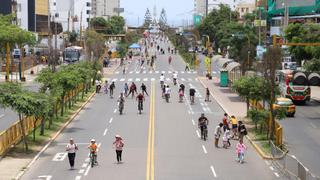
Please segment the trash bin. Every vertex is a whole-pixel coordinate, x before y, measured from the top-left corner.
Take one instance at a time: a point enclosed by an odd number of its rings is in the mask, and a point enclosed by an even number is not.
[[[226,70],[220,70],[220,87],[227,87],[228,85],[228,71]]]

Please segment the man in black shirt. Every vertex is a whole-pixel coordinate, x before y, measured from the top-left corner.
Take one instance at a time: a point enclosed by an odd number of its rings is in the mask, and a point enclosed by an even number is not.
[[[200,118],[198,120],[198,127],[200,128],[201,132],[201,140],[202,138],[205,142],[206,141],[207,135],[207,127],[209,122],[207,118],[205,117],[204,113],[202,113]]]
[[[194,98],[196,90],[194,88],[190,88],[189,91],[190,98],[191,104],[194,104]]]
[[[140,86],[143,96],[144,94],[144,93],[148,96],[149,96],[147,92],[147,88],[145,84],[143,82],[141,86],[141,88]]]

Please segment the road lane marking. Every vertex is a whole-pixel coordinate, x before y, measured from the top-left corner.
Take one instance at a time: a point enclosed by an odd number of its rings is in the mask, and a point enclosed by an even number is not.
[[[273,171],[274,171],[274,168],[271,166],[268,167]]]
[[[85,161],[85,162],[89,163],[90,162],[90,158],[86,158]]]
[[[49,180],[53,177],[50,175],[42,175],[37,177],[43,179],[41,178],[45,178],[45,180]]]
[[[207,153],[207,151],[204,145],[202,145],[203,150],[206,155]]]
[[[80,180],[81,178],[81,176],[76,176],[75,180]]]
[[[134,79],[130,78],[129,77],[128,82],[130,82]]]
[[[155,81],[155,78],[151,78],[151,81]]]
[[[106,128],[103,134],[104,137],[107,133],[108,129]]]
[[[117,111],[117,109],[115,109],[114,112],[115,114]]]
[[[149,119],[148,138],[148,144],[147,159],[146,178],[146,180],[154,180],[154,142],[155,128],[154,123],[155,115],[154,110],[155,112],[155,83],[153,82],[151,83],[150,100],[150,110]]]
[[[80,169],[78,173],[83,174],[85,170],[86,169]]]
[[[117,80],[117,78],[115,78],[111,81],[114,82],[118,81]]]
[[[275,174],[275,176],[279,178],[280,176],[277,172],[273,173]]]
[[[117,71],[116,70],[115,74],[119,74],[121,72]]]
[[[129,74],[132,74],[133,72],[134,71],[130,71]]]
[[[187,81],[183,78],[181,78],[182,81]]]
[[[136,82],[140,82],[141,79],[140,78],[136,78]]]
[[[160,73],[158,72],[160,71],[155,71],[156,74]]]
[[[91,166],[87,166],[87,168],[84,174],[84,176],[87,176],[89,172],[89,171],[91,168]]]
[[[313,128],[317,129],[317,126],[315,124],[311,123],[310,124]]]
[[[125,81],[125,79],[123,78],[121,78],[120,81],[121,82]]]
[[[82,166],[82,168],[86,168],[88,164],[86,163],[85,162]]]
[[[57,153],[53,158],[52,161],[62,161],[67,157],[67,153],[65,152],[61,153]]]
[[[192,124],[195,125],[195,122],[193,118],[192,120]]]
[[[196,133],[199,139],[201,137],[199,132],[200,131],[196,130]]]
[[[148,81],[148,78],[144,78],[143,81]]]
[[[213,166],[210,166],[210,168],[214,177],[215,177],[216,179],[217,175]]]

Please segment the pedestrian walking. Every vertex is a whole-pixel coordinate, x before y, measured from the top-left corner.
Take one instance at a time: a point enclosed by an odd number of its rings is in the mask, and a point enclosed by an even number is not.
[[[218,143],[219,145],[219,140],[222,133],[221,129],[223,125],[223,123],[219,123],[218,127],[217,125],[214,132],[215,140],[215,147],[218,148],[219,148]]]
[[[230,119],[230,123],[232,124],[232,131],[233,133],[232,138],[235,139],[237,138],[237,134],[238,122],[235,116],[233,114]]]
[[[228,128],[224,131],[223,140],[223,147],[226,149],[231,146],[230,139],[230,129]]]
[[[144,92],[147,96],[149,96],[147,92],[147,88],[145,84],[143,82],[140,88],[144,96]]]
[[[236,146],[237,160],[239,163],[243,163],[244,159],[244,153],[246,149],[246,147],[243,142],[244,141],[240,139],[237,145]]]
[[[124,145],[123,141],[120,135],[116,135],[115,137],[116,139],[113,143],[113,147],[116,151],[116,158],[118,163],[121,163],[122,161],[122,153]]]
[[[231,129],[229,127],[228,117],[228,114],[226,113],[225,112],[222,120],[224,133],[227,129]]]
[[[66,147],[66,151],[68,152],[68,156],[70,167],[70,169],[74,169],[74,165],[75,161],[76,152],[78,149],[77,145],[75,144],[73,139],[71,138],[69,141],[69,142]]]
[[[104,93],[107,94],[108,94],[108,89],[109,87],[107,79],[104,84]]]
[[[186,71],[190,71],[189,63],[186,63],[185,70]]]
[[[135,91],[137,94],[137,88],[134,82],[132,82],[129,89],[129,95],[128,93],[127,98],[131,93],[132,95],[132,99],[134,96]]]
[[[241,121],[239,121],[238,131],[239,135],[239,139],[242,140],[243,140],[243,138],[246,134],[247,136],[247,130],[244,123]]]

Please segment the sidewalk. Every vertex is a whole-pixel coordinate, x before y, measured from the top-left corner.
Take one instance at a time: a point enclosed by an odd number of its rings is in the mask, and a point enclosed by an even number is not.
[[[37,76],[38,73],[42,71],[41,70],[47,67],[49,67],[45,64],[39,64],[31,68],[24,71],[24,75],[26,79],[26,82],[33,82]],[[13,73],[9,75],[9,81],[12,81],[17,82],[15,81],[22,82],[19,79],[19,72],[11,72]],[[1,72],[0,75],[0,82],[5,82],[5,78],[6,72]],[[31,74],[31,70],[35,71],[34,72],[34,74]]]
[[[33,159],[37,152],[33,152],[35,153],[27,154],[15,154],[13,153],[9,154],[4,158],[0,158],[0,169],[2,169],[2,171],[0,171],[0,179],[7,180],[14,179],[20,171],[28,166],[28,165]],[[106,77],[111,76],[114,72],[119,66],[120,65],[120,61],[116,59],[112,60],[111,59],[111,64],[108,68],[103,68],[103,73],[105,78]],[[40,72],[42,68],[46,67],[44,66],[38,66],[38,71],[35,67],[34,70],[35,74],[33,75],[28,74],[30,79],[33,78],[33,80],[36,76],[37,72]],[[27,71],[25,75],[27,79],[28,82]],[[39,152],[40,150],[43,147],[39,147]],[[0,81],[1,83],[3,80]]]
[[[246,116],[246,103],[241,99],[237,93],[230,91],[232,90],[228,87],[220,87],[219,84],[219,80],[217,77],[213,77],[213,79],[209,80],[205,77],[200,77],[198,78],[204,87],[208,87],[212,95],[218,103],[230,116],[233,115],[237,117],[241,117],[242,118]]]

